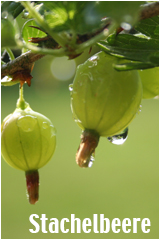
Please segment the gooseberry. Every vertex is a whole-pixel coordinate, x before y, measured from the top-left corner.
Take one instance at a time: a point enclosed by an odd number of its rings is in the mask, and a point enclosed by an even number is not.
[[[142,96],[142,84],[137,71],[128,71],[118,72],[112,67],[116,60],[117,59],[103,52],[99,52],[77,67],[77,69],[73,84],[70,88],[71,92],[71,107],[75,120],[83,131],[81,138],[81,144],[76,155],[76,160],[79,166],[84,167],[90,165],[90,160],[93,153],[98,144],[99,138],[101,136],[108,138],[121,132],[127,127],[135,116],[139,109]]]
[[[6,117],[3,121],[1,127],[1,152],[4,159],[8,164],[14,168],[25,171],[26,175],[28,193],[30,203],[33,204],[38,200],[38,188],[39,182],[38,169],[46,165],[51,158],[55,150],[56,144],[56,135],[55,128],[52,123],[48,118],[41,114],[32,110],[28,103],[24,102],[22,99],[18,99],[16,108],[14,112]]]
[[[153,98],[159,95],[159,67],[157,67],[153,68],[144,70],[140,70],[139,72],[143,87],[143,97],[144,99],[148,99]]]

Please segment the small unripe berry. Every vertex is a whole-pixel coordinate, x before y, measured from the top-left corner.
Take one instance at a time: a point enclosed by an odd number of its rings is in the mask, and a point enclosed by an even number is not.
[[[50,120],[43,115],[34,111],[29,107],[23,110],[17,108],[14,112],[4,119],[2,126],[1,140],[2,146],[2,155],[5,160],[9,165],[13,167],[24,171],[35,170],[40,168],[44,166],[51,158],[54,152],[56,144],[56,138],[55,129],[53,125]]]
[[[29,193],[31,203],[35,203],[38,199],[33,198],[38,198],[37,187],[39,184],[37,175],[38,171],[37,170],[47,164],[53,155],[56,145],[56,132],[55,128],[52,123],[48,118],[41,114],[32,110],[29,105],[25,102],[18,100],[17,107],[14,112],[6,117],[3,121],[1,127],[1,152],[4,159],[8,164],[14,168],[25,171],[28,184],[31,186],[26,185],[28,189],[32,194]],[[36,182],[32,181],[35,180]]]

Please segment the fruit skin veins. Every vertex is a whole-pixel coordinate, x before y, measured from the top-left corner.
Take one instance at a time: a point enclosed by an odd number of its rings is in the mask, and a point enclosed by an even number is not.
[[[56,138],[55,129],[50,120],[40,113],[33,111],[28,104],[24,110],[18,108],[11,114],[5,118],[2,124],[1,129],[1,152],[4,159],[8,164],[14,168],[22,170],[26,172],[32,170],[36,170],[44,166],[51,158],[55,150],[56,142]]]
[[[118,133],[128,126],[138,111],[141,102],[142,94],[142,85],[137,71],[131,71],[119,72],[114,69],[112,65],[115,63],[116,58],[108,55],[103,52],[99,52],[86,61],[85,63],[78,66],[73,85],[73,89],[71,95],[71,107],[77,123],[82,129],[92,129],[96,131],[100,136],[106,136],[104,137],[112,136]]]
[[[153,68],[144,70],[140,70],[139,73],[142,82],[143,88],[143,99],[148,99],[153,98],[159,95],[159,67],[157,67]]]

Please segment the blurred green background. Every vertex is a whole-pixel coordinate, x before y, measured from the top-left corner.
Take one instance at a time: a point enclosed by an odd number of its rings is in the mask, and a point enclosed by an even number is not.
[[[40,178],[40,198],[38,203],[34,205],[29,205],[26,195],[26,189],[25,176],[24,172],[13,169],[6,164],[2,158],[1,168],[1,238],[6,239],[63,239],[67,238],[74,239],[122,239],[154,239],[159,237],[159,209],[158,207],[159,201],[159,112],[158,99],[142,100],[142,110],[131,123],[129,127],[129,135],[127,140],[123,145],[119,146],[111,144],[108,140],[102,137],[96,150],[96,158],[92,168],[86,169],[82,169],[75,163],[75,155],[80,142],[80,137],[81,131],[74,121],[72,115],[70,107],[70,94],[68,88],[69,84],[72,83],[75,70],[75,66],[84,61],[90,55],[86,52],[79,57],[68,64],[69,60],[63,59],[55,59],[50,55],[36,62],[33,72],[32,86],[28,87],[25,83],[24,90],[25,101],[29,102],[32,109],[45,115],[50,118],[57,130],[57,145],[55,153],[51,160],[46,166],[39,170]],[[111,231],[107,234],[85,233],[76,234],[66,233],[53,234],[40,232],[34,234],[29,232],[29,229],[34,227],[29,221],[30,214],[45,214],[49,218],[56,218],[60,220],[63,218],[70,218],[71,214],[80,219],[88,218],[93,219],[93,214],[102,214],[111,221],[114,217],[122,220],[125,218],[149,218],[151,222],[151,229],[150,233],[146,234],[141,231],[140,224],[138,224],[138,234],[132,233],[125,234],[122,230],[117,235]],[[1,102],[1,115],[2,119],[13,111],[15,108],[19,90],[19,85],[9,87],[2,87]],[[98,50],[93,48],[92,54]],[[66,227],[70,227],[67,222]]]

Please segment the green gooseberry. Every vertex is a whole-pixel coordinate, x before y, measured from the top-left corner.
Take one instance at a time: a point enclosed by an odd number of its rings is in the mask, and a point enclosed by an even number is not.
[[[84,167],[90,165],[91,156],[94,152],[95,148],[98,144],[99,138],[101,136],[108,138],[121,132],[128,126],[135,116],[139,109],[142,97],[142,84],[137,71],[125,71],[119,72],[114,69],[112,65],[116,62],[116,58],[103,52],[99,52],[77,67],[76,74],[72,86],[70,86],[71,94],[71,107],[75,120],[83,131],[81,138],[81,143],[76,156],[76,160],[79,166]]]
[[[17,103],[17,107],[14,112],[6,117],[3,121],[1,127],[1,153],[4,159],[8,164],[14,168],[25,171],[26,175],[28,194],[29,192],[29,201],[34,204],[38,199],[38,191],[39,179],[37,170],[47,164],[53,155],[56,145],[56,132],[55,128],[52,123],[48,118],[41,114],[32,110],[28,103],[24,102],[19,99]]]
[[[28,106],[25,110],[17,109],[14,112],[4,119],[2,126],[1,142],[2,146],[1,151],[2,149],[2,155],[4,159],[9,165],[13,167],[24,171],[35,170],[40,168],[47,164],[47,163],[51,158],[54,152],[56,144],[56,138],[55,129],[53,125],[50,120],[43,115],[34,111]]]
[[[157,67],[153,68],[144,70],[139,70],[139,74],[142,82],[143,88],[143,99],[148,99],[153,98],[159,95],[159,67]]]

